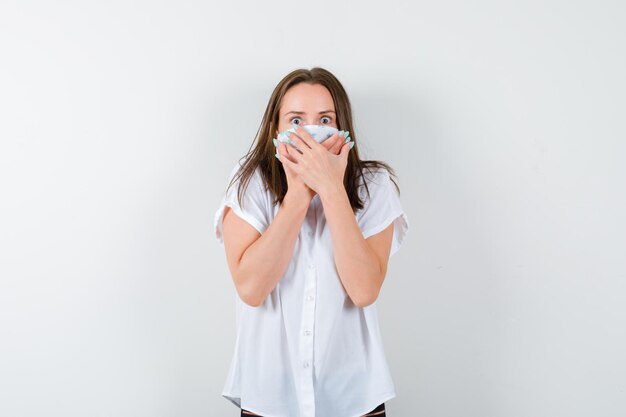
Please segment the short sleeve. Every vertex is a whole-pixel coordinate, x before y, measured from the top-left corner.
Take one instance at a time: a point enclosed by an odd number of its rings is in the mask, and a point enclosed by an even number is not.
[[[263,183],[258,168],[250,178],[243,192],[240,205],[238,198],[238,192],[241,178],[237,179],[223,195],[219,206],[214,216],[214,231],[217,242],[223,245],[223,219],[226,206],[228,206],[241,218],[247,222],[262,234],[266,230],[270,223],[269,214],[269,203],[267,194],[264,190]],[[227,184],[228,185],[239,169],[240,165],[238,162],[231,171]]]
[[[383,168],[378,168],[373,175],[364,172],[369,191],[369,198],[365,189],[362,184],[359,192],[364,200],[364,207],[356,212],[357,222],[365,239],[382,231],[393,222],[394,226],[390,257],[399,250],[409,229],[409,223],[408,218],[402,207],[399,195],[394,184],[391,180],[389,172]]]

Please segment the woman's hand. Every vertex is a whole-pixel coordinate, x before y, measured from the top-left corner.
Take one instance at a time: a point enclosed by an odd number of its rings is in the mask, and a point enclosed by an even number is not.
[[[291,169],[292,168],[283,161],[291,157],[288,151],[289,146],[283,143],[278,143],[280,144],[276,147],[279,158],[283,166],[286,175],[288,186],[288,193],[295,195],[302,195],[301,199],[305,199],[309,204],[315,194],[314,191],[310,189],[298,175],[298,174]],[[293,153],[298,151],[294,150],[290,151]]]
[[[303,128],[299,128],[295,125],[296,133],[287,132],[288,137],[297,146],[297,150],[290,149],[285,153],[283,148],[278,151],[281,157],[285,154],[285,158],[282,162],[286,172],[290,171],[291,175],[297,175],[301,181],[313,191],[322,194],[329,190],[343,185],[343,180],[346,166],[348,153],[351,148],[350,142],[344,144],[344,139],[339,136],[339,132],[320,144]],[[339,149],[338,153],[331,153],[324,144],[330,140],[334,140],[331,149]]]
[[[302,198],[307,199],[307,203],[309,203],[315,195],[316,191],[310,188],[294,170],[289,165],[284,163],[285,159],[295,164],[294,154],[301,154],[302,152],[293,147],[287,145],[278,141],[279,144],[276,148],[279,155],[279,160],[283,163],[283,167],[285,171],[288,184],[288,189],[291,193],[296,194],[300,193],[304,196]],[[322,146],[328,152],[335,155],[339,154],[343,146],[344,140],[338,132],[318,145]]]

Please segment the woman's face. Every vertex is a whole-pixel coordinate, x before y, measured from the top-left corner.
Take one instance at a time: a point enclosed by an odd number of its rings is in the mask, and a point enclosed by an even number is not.
[[[304,82],[293,86],[287,91],[283,97],[279,114],[278,130],[276,134],[292,127],[292,123],[304,125],[327,125],[337,128],[336,116],[334,104],[332,97],[327,88],[319,84],[311,84]]]

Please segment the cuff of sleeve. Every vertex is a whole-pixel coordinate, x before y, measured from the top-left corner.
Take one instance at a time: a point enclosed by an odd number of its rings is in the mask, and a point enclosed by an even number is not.
[[[376,226],[368,229],[362,232],[363,236],[365,239],[380,232],[390,225],[393,221],[394,227],[391,250],[390,251],[390,257],[394,255],[400,248],[409,229],[409,223],[407,215],[402,211],[397,211],[389,216],[383,221]]]
[[[251,215],[241,210],[241,208],[237,205],[227,201],[222,202],[215,215],[214,220],[214,230],[215,236],[218,242],[223,246],[223,217],[226,206],[230,207],[238,216],[248,223],[253,227],[261,234],[264,232],[264,228],[262,224]]]

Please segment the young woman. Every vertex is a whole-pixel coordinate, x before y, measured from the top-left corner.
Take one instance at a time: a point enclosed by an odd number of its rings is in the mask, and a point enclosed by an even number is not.
[[[384,402],[396,396],[383,348],[375,303],[386,275],[388,260],[399,248],[408,230],[408,219],[401,206],[398,187],[392,179],[393,171],[385,162],[360,160],[349,100],[340,82],[327,70],[317,67],[292,71],[276,86],[267,106],[254,147],[231,171],[229,183],[214,221],[216,237],[224,245],[228,265],[236,290],[236,339],[234,352],[222,395],[241,409],[241,416],[288,417],[337,417],[386,416]]]

